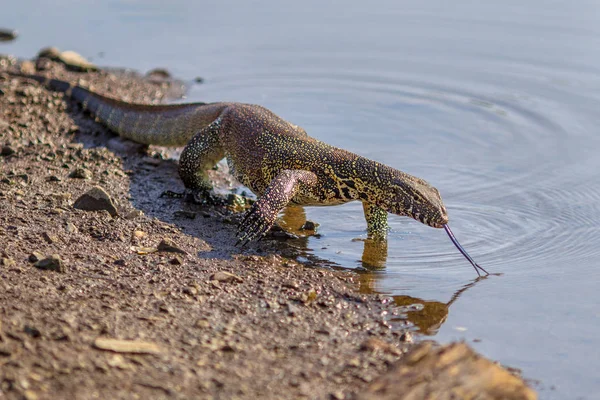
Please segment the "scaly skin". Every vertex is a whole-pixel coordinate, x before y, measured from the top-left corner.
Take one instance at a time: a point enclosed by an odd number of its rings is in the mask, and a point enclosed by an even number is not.
[[[197,195],[207,195],[213,189],[205,172],[225,157],[235,177],[258,196],[258,200],[248,212],[239,228],[238,239],[244,242],[256,239],[265,234],[273,224],[279,212],[288,204],[307,205],[335,205],[357,200],[362,202],[369,236],[378,239],[385,239],[388,230],[387,213],[408,216],[432,227],[440,228],[448,222],[447,213],[438,191],[424,180],[344,150],[334,147],[308,136],[303,129],[284,120],[267,109],[257,105],[234,103],[200,103],[169,105],[145,105],[131,104],[100,95],[80,86],[73,86],[66,82],[33,75],[19,75],[44,84],[51,89],[65,93],[93,114],[110,129],[123,137],[140,143],[167,146],[185,146],[180,159],[179,173],[186,187]]]

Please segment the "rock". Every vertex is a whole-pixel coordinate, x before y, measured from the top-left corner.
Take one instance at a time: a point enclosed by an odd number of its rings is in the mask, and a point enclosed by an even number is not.
[[[372,382],[367,390],[357,396],[357,400],[420,399],[424,398],[441,400],[464,399],[493,400],[497,399],[514,400],[532,400],[537,399],[537,395],[519,378],[511,374],[503,368],[479,355],[464,343],[456,343],[441,347],[436,347],[429,341],[416,346],[391,368],[389,372]]]
[[[167,69],[163,68],[156,68],[147,72],[146,75],[147,77],[151,77],[155,76],[160,77],[164,79],[170,78],[171,74]]]
[[[91,179],[93,175],[92,175],[91,171],[88,170],[84,168],[78,168],[74,170],[69,174],[70,179],[71,178],[80,179]]]
[[[168,262],[173,265],[183,265],[183,258],[180,256],[177,255]]]
[[[12,155],[16,153],[16,151],[13,147],[6,145],[8,146],[3,146],[1,150],[0,151],[0,155],[4,156],[8,156]]]
[[[187,255],[188,253],[184,250],[180,248],[171,240],[167,238],[164,238],[159,244],[157,248],[158,250],[159,251],[177,253],[183,254]]]
[[[111,351],[118,353],[147,354],[157,354],[161,352],[161,350],[156,344],[149,342],[130,340],[123,340],[99,337],[94,341],[94,345],[97,349]]]
[[[29,255],[28,259],[30,262],[34,262],[34,263],[44,258],[44,255],[36,250]]]
[[[58,59],[60,55],[60,51],[58,48],[54,47],[45,47],[47,48],[42,48],[38,53],[37,57],[40,58],[48,58],[54,60],[58,60]]]
[[[131,220],[135,219],[139,217],[143,216],[143,212],[139,210],[134,210],[130,212],[125,216],[126,219]]]
[[[0,42],[9,41],[15,40],[17,38],[18,34],[16,31],[8,29],[0,29]]]
[[[38,59],[42,58],[46,58],[63,63],[67,69],[83,72],[96,71],[98,68],[82,56],[74,51],[66,51],[62,52],[58,49],[54,47],[42,48],[38,53]]]
[[[319,225],[314,222],[309,220],[308,220],[300,227],[300,230],[309,230],[314,231],[317,227]]]
[[[15,260],[9,257],[2,257],[0,264],[4,267],[12,267],[16,265]]]
[[[43,239],[49,244],[53,244],[54,243],[59,242],[60,239],[55,235],[49,234],[48,232],[44,232],[42,235]]]
[[[60,182],[61,180],[61,178],[55,175],[51,175],[46,178],[46,180],[49,182]]]
[[[66,270],[64,264],[62,260],[58,254],[54,254],[51,256],[37,261],[34,265],[36,268],[44,270],[49,270],[64,273]]]
[[[112,217],[117,216],[118,212],[110,196],[100,187],[96,186],[85,193],[76,200],[73,206],[78,209],[86,211],[96,211],[105,210],[109,212]]]
[[[210,280],[212,281],[216,281],[222,283],[242,283],[244,279],[240,277],[231,273],[224,271],[219,271],[211,275]]]
[[[33,62],[29,61],[22,61],[20,65],[20,72],[24,74],[28,74],[30,75],[35,74],[36,70],[36,66]]]

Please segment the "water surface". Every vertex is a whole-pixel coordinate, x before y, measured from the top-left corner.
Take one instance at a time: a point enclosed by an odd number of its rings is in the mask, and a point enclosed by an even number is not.
[[[467,1],[383,2],[338,1],[330,2],[222,1],[212,5],[201,2],[116,1],[98,2],[65,0],[46,4],[27,0],[3,6],[0,25],[20,30],[20,38],[14,43],[2,44],[2,51],[30,58],[41,46],[52,45],[80,52],[103,65],[130,66],[144,71],[161,65],[187,80],[202,75],[207,83],[191,87],[188,101],[236,101],[262,104],[305,129],[313,136],[423,178],[439,188],[446,203],[454,232],[470,254],[488,270],[502,274],[472,284],[476,274],[443,233],[403,217],[390,217],[391,230],[387,249],[365,243],[365,224],[360,203],[305,210],[308,218],[319,223],[320,237],[300,240],[295,245],[307,249],[307,257],[361,271],[362,290],[392,294],[399,305],[423,304],[423,310],[407,311],[415,329],[442,342],[463,338],[488,357],[523,370],[525,377],[539,381],[536,386],[544,399],[594,398],[599,391],[600,301],[598,258],[600,254],[600,116],[599,110],[600,90],[600,3],[591,0],[574,3],[535,0],[525,3],[510,0],[493,4]]]

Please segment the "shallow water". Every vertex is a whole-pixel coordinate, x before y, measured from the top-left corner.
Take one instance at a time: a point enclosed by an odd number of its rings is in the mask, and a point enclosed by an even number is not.
[[[313,136],[426,179],[440,190],[448,208],[454,233],[474,259],[495,275],[472,284],[477,274],[442,232],[402,217],[390,217],[391,230],[386,250],[365,241],[365,225],[360,204],[305,209],[308,218],[319,223],[321,237],[297,240],[296,245],[308,249],[306,257],[361,271],[362,290],[393,294],[399,305],[423,303],[423,310],[407,312],[416,329],[441,341],[465,339],[486,356],[522,370],[525,377],[535,380],[542,399],[594,398],[600,389],[600,329],[598,256],[600,252],[600,144],[598,107],[600,98],[600,3],[584,0],[573,4],[553,1],[505,2],[429,1],[407,4],[392,1],[376,3],[303,1],[283,6],[278,2],[223,1],[212,5],[193,2],[124,1],[98,2],[65,0],[46,5],[26,0],[1,7],[0,26],[20,30],[17,42],[1,44],[0,51],[31,58],[45,44],[75,50],[104,65],[129,66],[142,70],[164,65],[181,78],[205,77],[206,84],[191,86],[188,101],[229,100],[262,104],[307,130]],[[285,216],[290,224],[297,224],[298,209]]]

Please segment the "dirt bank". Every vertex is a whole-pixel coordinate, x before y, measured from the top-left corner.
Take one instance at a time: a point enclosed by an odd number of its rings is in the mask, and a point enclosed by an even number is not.
[[[391,329],[388,319],[396,312],[389,298],[356,294],[355,274],[316,268],[293,261],[284,241],[268,240],[241,250],[234,246],[237,216],[228,206],[200,206],[160,195],[166,190],[183,191],[174,162],[168,158],[168,150],[145,148],[116,138],[61,94],[49,92],[36,83],[2,74],[7,69],[16,67],[12,59],[0,58],[0,314],[0,398],[41,398],[351,398],[364,391],[410,348],[401,330]],[[75,82],[81,79],[99,92],[134,102],[156,103],[182,90],[178,85],[144,79],[130,73],[116,75],[105,71],[83,73],[69,72],[57,63],[45,62],[42,73]],[[113,211],[87,211],[75,207],[78,197],[98,186],[115,202]],[[216,170],[211,173],[220,188],[229,189],[232,184],[227,172]]]

